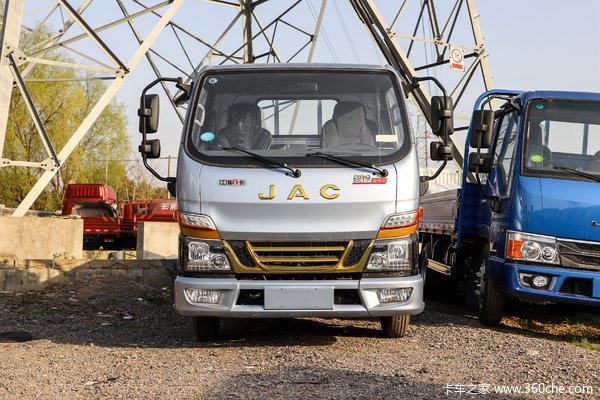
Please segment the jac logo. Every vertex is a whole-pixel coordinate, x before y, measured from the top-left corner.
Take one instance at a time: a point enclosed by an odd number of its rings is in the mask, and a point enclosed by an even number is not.
[[[592,221],[591,223],[592,227],[600,227],[600,222],[596,221]]]
[[[320,196],[327,200],[332,200],[339,197],[339,189],[336,185],[330,184],[326,184],[320,188],[319,192]],[[302,186],[303,185],[295,185],[291,190],[287,196],[287,200],[292,200],[295,198],[302,198],[305,200],[309,200],[310,198],[308,194]],[[276,196],[276,189],[275,185],[270,185],[269,188],[268,193],[259,193],[257,197],[261,200],[273,200]]]

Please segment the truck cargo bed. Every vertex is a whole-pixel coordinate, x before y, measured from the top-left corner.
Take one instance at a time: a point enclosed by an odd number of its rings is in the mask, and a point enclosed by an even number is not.
[[[420,230],[423,232],[438,233],[451,233],[455,232],[455,224],[457,209],[457,202],[459,189],[452,189],[446,191],[428,194],[420,198],[420,203],[423,210],[423,216],[420,222]]]

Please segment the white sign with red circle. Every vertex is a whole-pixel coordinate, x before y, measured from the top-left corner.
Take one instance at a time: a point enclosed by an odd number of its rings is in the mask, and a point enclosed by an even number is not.
[[[462,49],[460,48],[455,47],[451,47],[449,48],[450,60],[450,68],[453,70],[464,72],[465,70],[464,57],[464,53]]]

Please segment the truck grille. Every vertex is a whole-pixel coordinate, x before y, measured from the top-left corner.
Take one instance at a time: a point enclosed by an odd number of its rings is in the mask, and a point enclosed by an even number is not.
[[[579,269],[600,271],[600,244],[589,242],[568,241],[562,240],[559,243],[559,247],[561,258],[561,262],[564,267]]]
[[[340,267],[354,267],[361,261],[372,240],[355,240],[357,241],[329,242],[259,242],[227,241],[240,263],[247,268],[258,268],[268,270],[274,269],[293,270],[330,270]]]
[[[250,255],[246,249],[244,241],[228,241],[227,243],[230,245],[233,251],[239,262],[243,265],[247,267],[254,267],[252,260]]]

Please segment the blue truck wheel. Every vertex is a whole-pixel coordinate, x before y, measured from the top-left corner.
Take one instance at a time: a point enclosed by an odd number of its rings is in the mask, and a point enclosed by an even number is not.
[[[486,244],[481,250],[478,256],[475,260],[474,268],[475,290],[475,295],[477,299],[478,318],[482,324],[490,326],[496,326],[500,324],[503,315],[505,296],[498,290],[496,282],[492,279],[489,273],[489,248]]]

